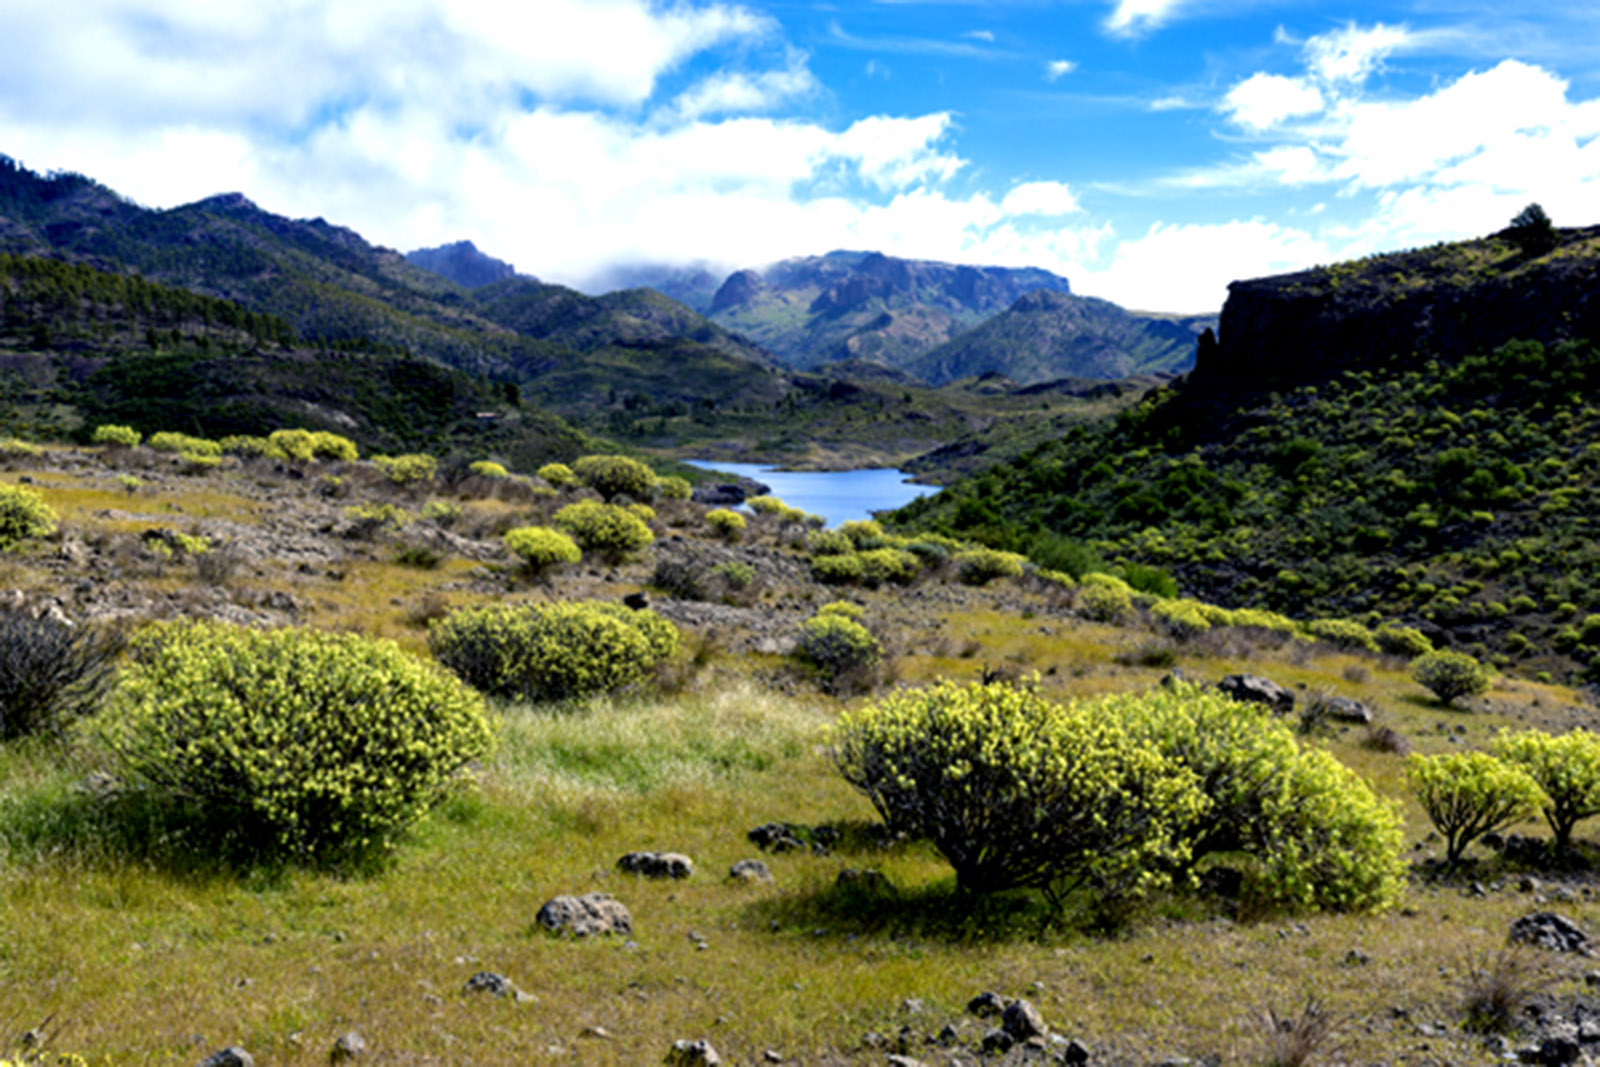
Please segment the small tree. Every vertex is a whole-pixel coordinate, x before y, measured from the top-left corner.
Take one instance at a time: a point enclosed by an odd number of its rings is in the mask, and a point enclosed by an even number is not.
[[[1554,249],[1559,239],[1553,223],[1539,203],[1529,203],[1511,222],[1503,234],[1516,244],[1525,256],[1542,255]]]
[[[1496,832],[1538,812],[1547,799],[1535,780],[1525,770],[1480,751],[1432,756],[1412,755],[1407,762],[1407,775],[1412,788],[1434,826],[1446,839],[1446,862],[1452,865],[1458,862],[1465,847],[1484,834]]]
[[[1414,661],[1411,668],[1412,677],[1420,684],[1432,691],[1442,703],[1448,705],[1462,697],[1476,695],[1488,689],[1491,677],[1489,669],[1466,653],[1444,650],[1425,654]]]
[[[1491,750],[1502,759],[1524,770],[1544,791],[1543,815],[1551,829],[1555,848],[1559,853],[1568,850],[1574,826],[1580,820],[1600,814],[1600,737],[1581,728],[1558,737],[1536,730],[1499,734]]]

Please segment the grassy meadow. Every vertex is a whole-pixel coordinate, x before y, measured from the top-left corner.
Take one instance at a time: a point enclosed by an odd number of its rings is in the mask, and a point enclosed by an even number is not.
[[[402,1064],[658,1064],[676,1039],[707,1038],[727,1063],[880,1064],[896,1052],[930,1063],[977,1063],[985,1023],[964,1013],[967,1001],[986,989],[1032,1001],[1054,1033],[1084,1042],[1096,1063],[1272,1063],[1276,1030],[1263,1015],[1297,1016],[1314,999],[1338,1024],[1300,1063],[1494,1064],[1503,1056],[1461,1028],[1463,984],[1472,968],[1504,945],[1507,925],[1553,893],[1563,914],[1590,926],[1600,913],[1582,870],[1522,891],[1519,872],[1479,846],[1468,869],[1442,878],[1427,860],[1442,851],[1402,780],[1402,755],[1370,746],[1373,731],[1352,726],[1312,737],[1401,804],[1416,870],[1404,904],[1380,915],[1287,915],[1216,897],[1155,896],[1120,930],[1101,931],[1073,908],[1056,915],[1028,893],[970,900],[958,895],[949,866],[924,842],[881,842],[871,807],[838,776],[828,754],[828,726],[844,705],[873,698],[825,694],[779,655],[744,651],[735,622],[699,633],[653,686],[559,707],[495,704],[499,747],[386,861],[354,871],[232,864],[188,846],[182,825],[96,791],[110,765],[88,722],[63,745],[32,738],[0,749],[0,1047],[21,1055],[23,1033],[38,1029],[46,1050],[81,1054],[92,1064],[195,1064],[223,1046],[242,1045],[260,1065],[325,1064],[339,1035],[359,1029],[373,1062]],[[423,498],[346,472],[338,498],[257,464],[181,476],[153,456],[108,466],[87,450],[15,467],[62,517],[54,537],[0,560],[0,585],[72,604],[84,581],[105,606],[126,590],[126,621],[291,602],[296,623],[389,636],[425,656],[425,622],[448,607],[500,598],[620,597],[648,585],[651,562],[576,567],[545,585],[519,577],[493,532],[550,506],[542,496],[460,500],[469,520],[457,530],[486,553],[444,552],[428,567],[400,561],[400,534],[323,535],[327,557],[307,566],[268,537],[227,573],[202,572],[201,561],[141,556],[141,531],[159,524],[248,546],[252,527],[288,522],[312,536],[355,502],[390,499],[415,512]],[[1392,658],[1223,629],[1178,645],[1136,617],[1119,626],[1083,620],[1061,593],[1010,580],[975,589],[932,574],[910,589],[848,590],[892,656],[890,685],[1037,674],[1041,690],[1061,700],[1149,687],[1173,669],[1205,681],[1243,670],[1309,694],[1338,694],[1364,701],[1418,753],[1477,748],[1505,725],[1566,729],[1594,716],[1574,690],[1506,675],[1464,709],[1442,707]],[[633,913],[634,936],[572,940],[546,935],[533,919],[548,898],[596,890],[616,895]],[[832,851],[761,854],[745,832],[769,820],[842,829]],[[617,872],[617,857],[634,850],[683,851],[697,867],[687,882],[652,882]],[[1548,953],[1537,956],[1537,983],[1552,997],[1580,995],[1587,963]],[[838,594],[772,582],[754,600],[773,615]],[[702,537],[698,510],[661,507],[657,539]],[[498,999],[463,987],[484,969],[508,976],[523,996]],[[838,882],[846,868],[880,870],[894,889],[879,893]],[[754,857],[771,867],[771,884],[729,881],[729,866]],[[779,534],[754,524],[745,546],[795,552]],[[132,468],[145,484],[129,492],[116,479]]]

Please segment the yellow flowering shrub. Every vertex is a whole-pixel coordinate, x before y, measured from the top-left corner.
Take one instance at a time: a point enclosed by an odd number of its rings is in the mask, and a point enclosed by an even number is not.
[[[526,526],[514,528],[504,535],[503,541],[508,550],[521,557],[525,570],[534,577],[543,577],[559,565],[579,562],[582,553],[574,540],[560,531],[547,527]]]
[[[654,536],[644,521],[623,507],[590,500],[584,500],[563,507],[554,516],[555,525],[568,534],[585,551],[592,551],[608,562],[618,563],[653,543]]]
[[[804,658],[830,676],[838,676],[869,668],[882,660],[882,649],[878,641],[865,627],[842,611],[836,610],[821,612],[801,623],[798,648]]]
[[[1600,736],[1581,728],[1559,736],[1536,730],[1501,732],[1490,746],[1493,754],[1526,772],[1544,791],[1543,814],[1552,831],[1554,845],[1559,853],[1566,851],[1570,844],[1572,832],[1577,822],[1600,814]]]
[[[1076,603],[1086,617],[1096,621],[1111,622],[1131,614],[1133,608],[1131,587],[1120,578],[1102,573],[1094,572],[1082,576],[1076,590]]]
[[[656,487],[657,496],[665,500],[682,501],[692,499],[692,487],[686,478],[675,476],[663,476],[658,479]]]
[[[1152,620],[1176,640],[1185,641],[1209,632],[1212,623],[1199,602],[1191,599],[1169,599],[1158,601],[1150,607],[1149,613]]]
[[[915,555],[902,549],[891,547],[881,547],[860,552],[854,558],[859,561],[861,568],[860,581],[871,588],[887,582],[904,585],[916,581],[922,570],[921,560]]]
[[[648,465],[626,456],[616,455],[588,455],[579,458],[572,466],[572,472],[582,484],[597,491],[608,501],[618,496],[625,495],[640,500],[649,499],[656,485],[656,475]]]
[[[213,622],[187,621],[153,627],[137,637],[103,723],[103,735],[129,776],[172,798],[200,806],[220,825],[231,826],[258,850],[294,858],[318,858],[385,847],[439,798],[463,766],[489,752],[494,738],[482,699],[454,677],[386,640],[300,629],[254,630]]]
[[[1412,662],[1411,669],[1412,678],[1432,691],[1442,703],[1449,705],[1461,697],[1476,695],[1488,690],[1491,680],[1490,669],[1465,653],[1448,650],[1425,653]]]
[[[988,548],[977,548],[955,553],[953,557],[959,579],[965,584],[979,586],[1000,578],[1015,578],[1022,574],[1025,557],[1017,554]]]
[[[150,435],[146,445],[155,451],[203,456],[221,457],[222,449],[220,443],[214,441],[176,432],[167,431]]]
[[[429,644],[436,657],[470,685],[491,696],[537,702],[556,701],[616,690],[640,680],[651,668],[677,651],[677,628],[651,611],[634,611],[621,605],[593,602],[560,602],[542,605],[497,604],[459,610],[429,625]]]
[[[722,540],[732,543],[739,542],[746,528],[746,519],[740,514],[728,508],[716,508],[705,513],[704,522],[713,535]]]
[[[104,424],[96,427],[91,437],[91,443],[119,447],[134,448],[140,443],[142,436],[138,431],[126,425]]]
[[[1498,831],[1536,813],[1548,799],[1537,783],[1524,769],[1483,752],[1465,752],[1431,756],[1413,755],[1407,758],[1406,771],[1409,784],[1438,832],[1446,839],[1447,863],[1456,863],[1467,845],[1482,835]]]
[[[396,456],[376,455],[370,457],[390,481],[398,485],[408,485],[432,480],[437,472],[437,460],[429,454],[414,453]]]
[[[26,541],[49,536],[56,528],[57,516],[36,491],[24,486],[0,483],[0,551],[10,551]]]
[[[477,476],[494,479],[500,479],[508,477],[509,471],[503,464],[488,460],[481,460],[470,463],[469,468],[470,473]]]
[[[578,477],[568,465],[557,462],[553,462],[540,467],[535,474],[553,488],[561,489],[576,486],[580,484]]]

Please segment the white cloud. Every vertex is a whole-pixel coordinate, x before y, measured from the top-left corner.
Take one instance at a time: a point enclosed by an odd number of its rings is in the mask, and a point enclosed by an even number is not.
[[[1050,62],[1046,68],[1046,76],[1049,81],[1055,81],[1074,70],[1077,65],[1073,60],[1058,59]]]
[[[1218,312],[1226,298],[1228,282],[1307,267],[1329,259],[1328,247],[1309,233],[1256,219],[1216,224],[1175,225],[1158,222],[1143,237],[1118,243],[1108,266],[1081,274],[1074,281],[1075,289],[1137,309],[1197,313]]]
[[[1379,23],[1362,29],[1352,23],[1339,30],[1310,38],[1305,44],[1304,52],[1309,72],[1325,83],[1362,83],[1379,67],[1384,58],[1411,43],[1414,38],[1407,27]]]
[[[1015,185],[1003,199],[1000,206],[1001,213],[1010,216],[1063,216],[1073,214],[1082,210],[1075,195],[1067,185],[1052,181],[1036,181]]]
[[[769,111],[790,100],[816,92],[820,87],[807,67],[805,54],[790,51],[786,68],[752,74],[736,71],[719,73],[703,80],[677,98],[672,109],[678,118],[691,120],[710,115]]]
[[[986,30],[972,30],[961,35],[967,38],[992,43],[996,42],[996,36],[992,31]]]
[[[1318,113],[1326,104],[1321,91],[1304,80],[1266,73],[1257,73],[1233,86],[1225,96],[1222,107],[1236,123],[1254,130],[1265,130],[1288,119]]]
[[[1186,0],[1117,0],[1116,6],[1104,24],[1110,32],[1118,34],[1132,34],[1156,28],[1173,17]]]

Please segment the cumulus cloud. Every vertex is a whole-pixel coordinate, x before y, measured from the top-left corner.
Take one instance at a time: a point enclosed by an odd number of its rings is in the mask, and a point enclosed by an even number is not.
[[[1067,185],[1052,181],[1035,181],[1017,184],[1006,194],[1000,205],[1002,213],[1012,216],[1063,216],[1078,213],[1081,209],[1076,197]]]
[[[1226,298],[1229,281],[1304,268],[1330,259],[1327,245],[1307,232],[1256,219],[1214,224],[1153,224],[1142,237],[1118,243],[1108,266],[1081,274],[1074,286],[1083,293],[1100,296],[1132,308],[1199,313],[1219,311]],[[1161,307],[1150,308],[1151,294],[1159,294]]]
[[[819,85],[807,67],[805,54],[790,50],[786,68],[755,73],[736,71],[718,73],[703,80],[677,98],[672,109],[680,119],[692,120],[710,115],[769,111],[789,101],[818,91]]]
[[[1074,70],[1077,65],[1073,60],[1058,59],[1047,64],[1046,71],[1046,78],[1050,81],[1055,81]]]
[[[1274,74],[1256,73],[1231,88],[1223,100],[1222,109],[1238,124],[1253,130],[1264,130],[1288,119],[1317,113],[1325,107],[1324,97],[1317,87],[1304,80]]]
[[[1305,43],[1304,52],[1309,73],[1325,83],[1362,83],[1373,73],[1387,56],[1409,45],[1414,40],[1411,33],[1405,26],[1392,26],[1381,23],[1363,28],[1351,23],[1339,30],[1313,37]]]

